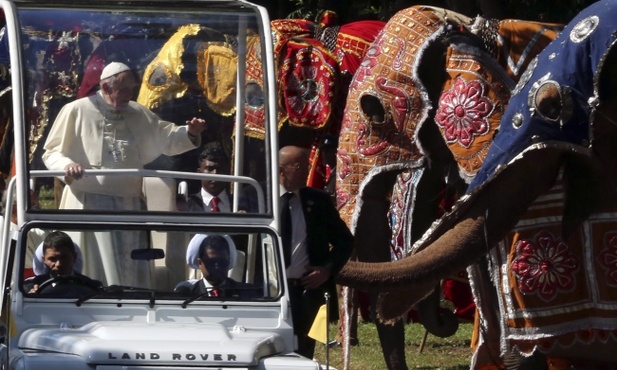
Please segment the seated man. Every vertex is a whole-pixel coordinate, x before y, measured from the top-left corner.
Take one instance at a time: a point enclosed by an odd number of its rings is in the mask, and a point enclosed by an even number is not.
[[[202,180],[200,192],[189,195],[188,200],[188,210],[192,212],[226,212],[228,213],[232,211],[232,199],[228,191],[229,183],[211,180]],[[221,145],[216,142],[212,142],[205,145],[205,148],[199,156],[198,173],[213,174],[230,175],[230,162],[228,157]]]
[[[79,273],[75,270],[75,266],[78,255],[74,244],[71,238],[65,233],[61,231],[53,231],[44,238],[43,245],[43,262],[48,271],[29,279],[24,282],[24,289],[29,293],[40,293],[49,287],[54,288],[58,284],[66,283],[79,285],[91,290],[97,290],[102,288],[102,283]]]
[[[230,237],[218,235],[208,235],[198,234],[193,237],[187,249],[187,262],[190,268],[199,268],[202,274],[202,279],[196,280],[191,280],[178,284],[175,291],[196,296],[203,296],[246,299],[259,297],[258,288],[252,285],[236,281],[228,277],[228,272],[235,266],[236,250]]]

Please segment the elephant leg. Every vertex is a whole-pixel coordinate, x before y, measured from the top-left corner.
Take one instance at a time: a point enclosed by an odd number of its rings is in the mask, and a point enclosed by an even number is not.
[[[375,320],[375,323],[382,348],[382,350],[388,370],[407,370],[405,354],[405,324],[404,319],[400,318],[393,323],[385,323],[379,320]],[[374,305],[377,299],[377,294],[370,294],[371,305]]]
[[[387,215],[390,205],[390,200],[387,195],[390,193],[396,179],[396,173],[390,173],[386,174],[378,175],[363,190],[361,201],[361,208],[354,228],[355,244],[355,250],[356,260],[366,262],[387,262],[391,261],[390,243],[392,236],[392,230]]]
[[[355,289],[349,289],[349,323],[349,339],[350,345],[355,346],[359,345],[358,332],[358,324],[357,326],[359,305],[358,298],[358,291]]]
[[[365,190],[363,199],[362,210],[359,215],[355,231],[357,259],[361,261],[384,262],[392,260],[389,246],[392,232],[387,216],[390,203],[386,195],[391,188],[395,179],[395,175],[391,174],[372,182]],[[388,370],[407,370],[405,355],[405,322],[401,319],[391,323],[386,323],[374,319],[384,357]],[[373,313],[375,311],[378,292],[371,290],[368,294]]]

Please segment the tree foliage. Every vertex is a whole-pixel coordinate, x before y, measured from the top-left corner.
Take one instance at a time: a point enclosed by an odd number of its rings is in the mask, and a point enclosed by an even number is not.
[[[560,23],[567,23],[581,10],[597,0],[426,0],[422,2],[405,0],[267,0],[252,0],[266,7],[272,19],[283,18],[299,18],[315,20],[318,15],[324,10],[332,10],[337,13],[339,24],[360,20],[373,19],[387,20],[400,10],[415,5],[427,5],[445,8],[473,17],[479,15],[489,18],[503,19],[508,18]]]

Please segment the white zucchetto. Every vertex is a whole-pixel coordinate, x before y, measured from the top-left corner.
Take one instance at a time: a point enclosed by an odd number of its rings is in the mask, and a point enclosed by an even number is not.
[[[126,64],[118,62],[111,62],[104,68],[101,74],[100,80],[104,80],[105,79],[126,71],[130,71],[130,69]]]

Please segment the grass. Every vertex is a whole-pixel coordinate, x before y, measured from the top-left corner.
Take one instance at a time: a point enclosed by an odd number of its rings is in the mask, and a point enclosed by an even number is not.
[[[39,191],[38,198],[39,205],[41,209],[51,209],[55,208],[55,204],[53,191],[53,187],[44,186],[42,187],[41,187]]]
[[[453,336],[446,338],[439,338],[429,334],[421,354],[419,350],[424,334],[424,328],[419,324],[413,323],[406,325],[406,361],[409,369],[440,370],[456,370],[469,369],[471,355],[470,342],[472,327],[472,323],[461,323],[457,332]],[[351,347],[349,370],[382,370],[387,369],[379,343],[375,325],[371,323],[359,322],[358,327],[359,346]],[[329,351],[329,364],[331,369],[343,370],[341,347],[331,347]],[[315,357],[320,363],[325,364],[325,346],[318,342],[316,348]],[[330,328],[330,337],[334,339],[337,333],[336,325],[332,324]]]

